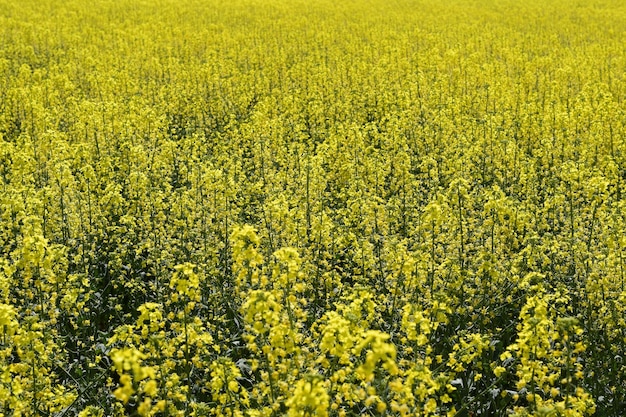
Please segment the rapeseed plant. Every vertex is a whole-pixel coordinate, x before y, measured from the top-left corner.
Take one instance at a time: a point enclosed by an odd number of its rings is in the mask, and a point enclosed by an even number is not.
[[[576,4],[566,1],[395,1],[354,2],[167,0],[145,3],[9,0],[0,3],[0,374],[0,416],[89,416],[466,415],[622,415],[626,403],[624,238],[625,90],[623,36],[626,9],[620,0]]]

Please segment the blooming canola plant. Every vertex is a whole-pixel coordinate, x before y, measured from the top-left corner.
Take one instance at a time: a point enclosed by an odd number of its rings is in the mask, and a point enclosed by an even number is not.
[[[492,416],[622,416],[626,405],[625,179],[626,175],[626,5],[623,1],[353,0],[145,0],[0,0],[0,416]]]

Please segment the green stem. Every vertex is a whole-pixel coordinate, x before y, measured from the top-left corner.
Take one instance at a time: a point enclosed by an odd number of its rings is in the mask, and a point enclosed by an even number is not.
[[[185,339],[185,371],[187,375],[187,380],[188,388],[186,394],[187,399],[186,400],[186,407],[189,403],[190,397],[191,380],[190,376],[191,372],[191,369],[189,357],[190,357],[189,352],[189,344],[187,320],[187,313],[186,306],[183,310],[184,315],[184,319],[183,323],[184,325]]]
[[[461,195],[460,186],[457,186],[458,202],[459,224],[460,241],[459,254],[459,260],[462,271],[464,268],[464,253],[465,255],[464,242],[463,220],[462,213],[462,199]]]

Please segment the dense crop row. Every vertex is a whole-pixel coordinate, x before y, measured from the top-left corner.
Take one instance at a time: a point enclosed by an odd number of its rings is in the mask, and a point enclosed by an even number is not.
[[[625,286],[626,218],[626,7],[622,1],[318,0],[155,1],[0,0],[0,416],[351,416],[362,415],[425,416],[619,416],[626,412],[626,291]]]

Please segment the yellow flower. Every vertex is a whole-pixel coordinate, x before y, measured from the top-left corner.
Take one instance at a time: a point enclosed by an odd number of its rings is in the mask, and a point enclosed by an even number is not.
[[[497,366],[493,371],[496,377],[500,378],[503,373],[507,371],[506,370],[505,368],[501,366]]]
[[[151,412],[151,402],[150,398],[144,398],[144,399],[139,405],[137,409],[137,411],[140,416],[149,416]]]
[[[322,379],[317,375],[311,375],[297,381],[292,396],[286,402],[287,407],[289,408],[288,417],[303,417],[307,415],[313,415],[323,417],[327,417],[330,399],[325,387]]]
[[[157,391],[158,387],[157,383],[155,380],[151,379],[151,380],[147,381],[144,386],[143,388],[143,392],[147,395],[151,397],[155,397],[157,395]]]
[[[15,319],[16,315],[16,311],[14,307],[10,305],[0,303],[0,332],[5,332],[9,335],[13,335],[18,327],[18,323]]]
[[[434,398],[429,398],[424,406],[424,411],[428,414],[434,413],[436,411],[437,407],[437,403],[435,399]]]
[[[396,349],[394,345],[385,341],[391,337],[387,334],[373,329],[365,333],[361,342],[353,348],[353,353],[358,356],[366,346],[371,347],[367,350],[365,362],[356,369],[356,375],[364,381],[371,381],[374,377],[374,371],[378,362],[382,362],[382,367],[392,375],[398,374],[398,368],[396,362]]]
[[[126,404],[134,393],[135,392],[132,386],[132,379],[129,374],[124,374],[120,376],[120,382],[121,386],[114,391],[113,394],[116,398]]]
[[[177,291],[179,296],[185,295],[191,300],[199,300],[199,294],[198,290],[200,282],[199,277],[194,271],[195,265],[187,262],[186,263],[174,266],[175,271],[171,278],[169,286]]]
[[[94,406],[88,406],[88,407],[81,411],[78,415],[78,417],[101,417],[104,415],[104,411],[101,409]]]

